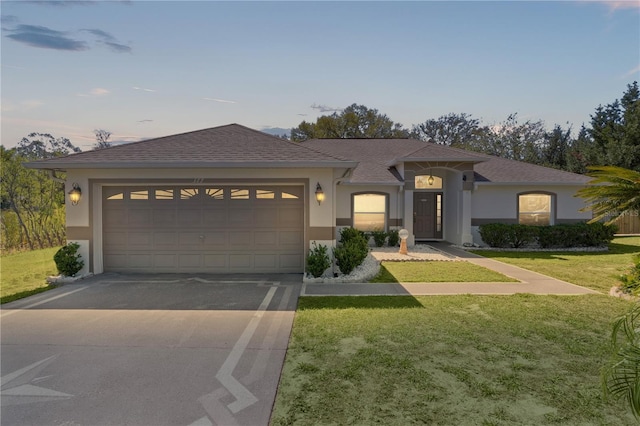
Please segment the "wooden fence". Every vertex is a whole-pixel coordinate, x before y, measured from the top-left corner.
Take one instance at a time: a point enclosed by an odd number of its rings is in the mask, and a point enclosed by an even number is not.
[[[618,226],[618,234],[640,234],[640,214],[636,213],[634,214],[629,214],[623,215],[618,217],[614,223]]]

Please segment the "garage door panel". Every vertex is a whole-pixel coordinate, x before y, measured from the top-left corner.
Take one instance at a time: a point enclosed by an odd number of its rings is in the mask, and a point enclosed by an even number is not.
[[[278,242],[278,232],[274,231],[254,231],[254,244],[257,246],[266,246],[274,248]]]
[[[294,271],[299,268],[299,266],[303,261],[302,255],[292,254],[281,254],[279,257],[279,269],[287,270],[290,271]]]
[[[278,270],[278,254],[255,254],[254,257],[254,264],[255,268],[266,270]]]
[[[265,272],[304,272],[304,205],[302,188],[265,186],[245,187],[202,186],[196,187],[165,186],[161,187],[138,188],[114,187],[103,190],[103,255],[105,271],[136,272],[237,272],[242,273]],[[297,193],[299,198],[281,198],[284,193]]]
[[[243,270],[249,270],[253,269],[252,261],[253,255],[249,254],[245,254],[229,253],[229,266],[232,271]]]
[[[198,228],[202,227],[202,219],[201,221],[202,214],[202,210],[193,210],[193,206],[189,206],[189,209],[180,209],[177,215],[176,224],[177,228]]]

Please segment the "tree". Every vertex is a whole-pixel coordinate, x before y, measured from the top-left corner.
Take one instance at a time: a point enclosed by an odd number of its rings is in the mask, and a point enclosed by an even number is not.
[[[544,144],[541,150],[541,164],[545,166],[561,169],[566,169],[568,162],[568,152],[573,143],[570,126],[565,130],[561,126],[556,124],[551,132],[545,132]]]
[[[439,144],[465,149],[472,149],[472,147],[477,145],[477,141],[483,137],[487,132],[487,128],[480,125],[480,120],[473,118],[470,114],[464,113],[450,113],[435,119],[428,119],[423,123],[413,126],[411,136],[424,141],[430,141]]]
[[[597,164],[597,154],[593,146],[593,141],[587,128],[583,125],[580,130],[577,137],[568,148],[566,158],[566,170],[575,173],[586,174],[588,166]]]
[[[108,141],[112,133],[106,130],[100,129],[96,129],[92,132],[94,132],[97,144],[93,146],[93,150],[98,150],[111,147],[112,143]]]
[[[516,112],[508,116],[507,120],[499,124],[488,127],[488,131],[477,141],[476,145],[469,146],[469,149],[487,154],[509,159],[537,164],[541,164],[541,151],[545,141],[545,134],[544,121],[527,121],[519,124]]]
[[[617,100],[605,106],[599,105],[591,118],[591,126],[590,135],[592,139],[597,161],[596,165],[611,165],[640,171],[640,90],[636,81],[629,85],[621,100]]]
[[[339,113],[335,112],[328,116],[320,116],[315,123],[303,122],[291,131],[291,139],[295,141],[301,141],[314,138],[407,138],[410,133],[399,123],[395,123],[385,115],[379,113],[377,109],[370,109],[363,105],[358,105],[354,103]]]
[[[584,209],[593,211],[594,216],[591,223],[608,217],[607,223],[613,223],[618,216],[625,214],[634,214],[640,212],[640,172],[613,166],[591,166],[588,175],[594,178],[587,187],[580,189],[577,194],[591,204]]]
[[[81,152],[80,148],[76,147],[66,138],[54,138],[51,134],[34,132],[29,134],[28,137],[23,138],[19,143],[17,147],[17,154],[26,159],[32,160],[49,158],[67,155],[73,153]]]

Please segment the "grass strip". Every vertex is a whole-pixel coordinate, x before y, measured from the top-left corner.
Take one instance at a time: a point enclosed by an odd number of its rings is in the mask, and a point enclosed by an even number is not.
[[[517,282],[517,280],[486,268],[463,261],[450,262],[440,261],[392,262],[394,261],[386,261],[381,264],[380,273],[369,282],[376,283],[419,282]]]
[[[2,255],[0,258],[0,303],[5,303],[37,293],[53,288],[46,283],[46,276],[57,275],[57,270],[54,262],[53,257],[59,247]]]

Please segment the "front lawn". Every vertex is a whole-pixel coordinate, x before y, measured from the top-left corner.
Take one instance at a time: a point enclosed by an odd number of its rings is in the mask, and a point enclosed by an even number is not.
[[[381,264],[380,273],[369,282],[376,283],[421,282],[517,282],[517,280],[477,265],[462,261],[451,262],[447,261],[387,262]]]
[[[485,257],[511,264],[605,293],[609,292],[612,287],[619,285],[618,277],[632,266],[632,261],[634,254],[640,253],[640,237],[618,237],[610,244],[608,252],[514,252],[485,251],[479,250],[473,252]]]
[[[59,247],[23,252],[12,254],[4,255],[0,257],[0,303],[5,303],[40,292],[45,291],[50,288],[45,281],[46,277],[57,273],[53,257]]]
[[[600,295],[570,296],[476,296],[464,295],[420,297],[301,297],[271,421],[271,425],[359,424],[405,425],[410,424],[448,425],[549,425],[555,424],[614,425],[638,424],[623,403],[604,402],[598,374],[608,356],[612,319],[631,308],[631,302]]]

